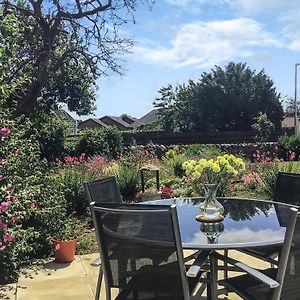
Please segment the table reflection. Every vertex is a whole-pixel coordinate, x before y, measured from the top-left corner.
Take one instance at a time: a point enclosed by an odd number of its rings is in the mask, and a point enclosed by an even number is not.
[[[207,243],[210,244],[217,244],[218,242],[218,238],[222,233],[224,230],[224,226],[223,222],[207,223],[202,222],[200,226],[200,230],[207,238]]]
[[[203,198],[191,198],[181,199],[168,199],[148,202],[151,204],[158,204],[167,205],[176,204],[180,228],[181,239],[184,248],[190,249],[209,248],[213,245],[215,249],[252,247],[256,246],[271,245],[278,245],[282,244],[285,232],[286,219],[289,214],[290,206],[281,204],[275,204],[269,201],[258,201],[246,199],[217,198],[224,207],[224,221],[216,223],[209,223],[216,225],[207,225],[208,223],[203,223],[196,221],[195,217],[199,214],[199,205],[203,200]]]

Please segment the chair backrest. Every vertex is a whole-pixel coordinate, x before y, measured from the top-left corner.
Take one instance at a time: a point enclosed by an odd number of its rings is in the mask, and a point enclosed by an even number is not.
[[[300,174],[296,174],[290,173],[279,172],[277,178],[274,194],[273,200],[277,202],[287,203],[290,204],[296,205],[300,205]]]
[[[85,183],[85,188],[87,196],[89,200],[89,203],[93,202],[98,203],[110,202],[115,203],[121,203],[122,199],[115,176],[110,176],[112,177],[107,177],[97,180],[91,182]]]
[[[189,299],[189,293],[183,258],[176,208],[176,206],[123,204],[112,204],[106,203],[100,206],[92,203],[91,210],[93,213],[95,227],[105,275],[106,283],[109,287],[115,287],[120,289],[121,293],[125,290],[129,293],[133,294],[137,292],[141,299],[147,298],[160,299],[161,296],[165,299]]]
[[[300,245],[300,217],[296,208],[289,208],[290,212],[283,246],[281,250],[276,278],[276,281],[280,282],[280,287],[275,289],[272,296],[272,300],[286,299],[293,300],[299,299],[300,291],[300,259],[299,255]],[[298,257],[299,258],[295,259],[297,256],[294,256],[298,253]]]

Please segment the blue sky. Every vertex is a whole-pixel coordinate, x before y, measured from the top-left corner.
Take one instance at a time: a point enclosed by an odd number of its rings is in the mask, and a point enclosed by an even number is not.
[[[153,101],[158,95],[159,88],[168,84],[183,83],[190,79],[197,80],[204,71],[208,72],[216,65],[225,66],[229,61],[240,62],[246,62],[252,68],[258,70],[264,68],[266,73],[272,78],[277,89],[283,97],[294,97],[294,64],[300,62],[300,0],[156,0],[156,4],[150,12],[145,5],[136,11],[136,24],[129,24],[122,28],[122,33],[133,38],[135,43],[132,53],[124,58],[128,61],[122,66],[127,70],[122,78],[116,75],[100,79],[96,105],[97,105],[96,118],[107,114],[116,116],[126,113],[136,117],[140,117],[151,110]]]

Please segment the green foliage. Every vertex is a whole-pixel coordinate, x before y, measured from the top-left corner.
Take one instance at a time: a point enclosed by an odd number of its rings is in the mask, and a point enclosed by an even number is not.
[[[255,139],[259,142],[261,143],[266,142],[271,134],[275,129],[275,127],[273,123],[269,120],[267,115],[264,113],[260,112],[258,116],[254,118],[254,122],[251,126],[252,129],[255,135]]]
[[[270,199],[272,199],[274,194],[278,172],[295,173],[300,173],[300,165],[296,162],[273,162],[260,168],[260,172],[262,175],[262,183],[260,187],[261,191]]]
[[[109,171],[111,175],[115,175],[117,178],[118,183],[121,195],[123,196],[123,200],[127,200],[131,201],[134,200],[136,192],[138,191],[140,177],[139,179],[139,172],[137,168],[133,166],[125,165],[117,165],[112,168]]]
[[[185,84],[176,87],[168,86],[160,90],[161,97],[154,102],[155,107],[159,108],[161,126],[165,126],[164,122],[167,122],[171,116],[172,118],[171,128],[168,130],[185,132],[189,131],[219,131],[242,130],[251,130],[251,126],[255,117],[261,112],[266,114],[269,120],[274,124],[276,129],[280,129],[283,116],[283,109],[281,105],[279,92],[277,93],[272,80],[267,76],[263,70],[259,72],[254,71],[242,63],[235,63],[231,62],[223,69],[220,67],[216,67],[209,73],[203,73],[199,81],[195,82],[190,80]]]
[[[108,126],[103,128],[95,129],[88,129],[84,131],[77,142],[76,149],[77,155],[84,153],[88,156],[99,155],[105,156],[109,158],[116,158],[118,154],[122,152],[122,135],[120,131],[116,128],[112,126]]]
[[[177,154],[175,154],[171,156],[170,155],[163,158],[163,162],[169,167],[172,169],[174,175],[181,178],[184,176],[185,172],[183,169],[182,165],[186,160],[187,159],[185,156]]]
[[[41,124],[39,130],[38,128],[39,133],[38,138],[40,144],[41,150],[41,158],[45,158],[49,161],[54,161],[57,159],[62,157],[65,151],[65,140],[68,127],[65,121],[54,118],[46,122]]]
[[[278,139],[278,144],[281,149],[283,153],[282,153],[285,159],[288,160],[289,160],[292,151],[293,153],[294,151],[294,157],[297,161],[298,160],[300,153],[300,135],[294,135],[290,136],[283,136]]]

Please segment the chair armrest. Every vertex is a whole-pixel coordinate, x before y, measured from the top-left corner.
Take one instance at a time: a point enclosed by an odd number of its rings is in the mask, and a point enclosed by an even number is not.
[[[201,268],[205,262],[208,256],[210,255],[211,251],[209,250],[204,250],[199,254],[189,269],[186,274],[188,278],[189,277],[195,278],[196,277],[197,277],[201,269]]]
[[[243,263],[232,258],[227,257],[218,253],[213,254],[220,260],[224,261],[230,264],[247,273],[259,281],[267,285],[272,289],[278,287],[280,284],[278,282],[259,271]]]
[[[246,272],[253,277],[265,284],[269,286],[271,289],[276,288],[280,285],[278,282],[271,278],[267,276],[261,272],[243,263],[239,262],[238,262],[234,264],[236,267]]]
[[[91,264],[91,266],[93,266],[97,267],[101,265],[101,259],[99,256],[98,258],[94,260]]]

